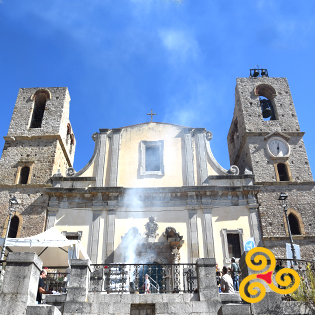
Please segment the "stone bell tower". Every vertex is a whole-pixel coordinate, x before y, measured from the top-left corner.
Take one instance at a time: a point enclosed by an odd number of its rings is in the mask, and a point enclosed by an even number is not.
[[[23,88],[19,90],[8,133],[4,138],[5,142],[0,163],[0,211],[1,215],[0,224],[0,233],[6,229],[6,222],[8,211],[8,202],[10,195],[14,194],[19,202],[18,210],[16,214],[19,218],[17,237],[36,234],[43,231],[46,219],[47,199],[44,195],[44,187],[49,185],[49,179],[59,170],[64,176],[67,169],[72,166],[75,152],[75,139],[69,119],[69,107],[70,97],[67,87],[55,88]]]
[[[0,176],[0,181],[9,185],[18,184],[43,184],[47,182],[52,175],[60,169],[63,174],[68,167],[72,167],[75,149],[75,140],[69,119],[69,106],[70,96],[67,88],[28,88],[26,89],[20,89],[15,106],[7,136],[5,138],[5,143],[0,164],[1,171]]]
[[[256,182],[289,181],[308,181],[313,180],[303,140],[304,132],[301,132],[297,116],[293,102],[289,86],[286,78],[271,78],[266,75],[256,77],[253,75],[247,78],[238,78],[235,93],[235,106],[234,115],[228,135],[228,142],[231,165],[238,165],[241,174],[246,170],[254,173]]]
[[[276,256],[286,258],[286,244],[290,243],[287,223],[283,210],[279,203],[279,194],[284,191],[288,196],[287,200],[289,224],[293,237],[293,242],[300,246],[301,259],[309,259],[315,255],[315,221],[313,213],[315,206],[315,187],[303,139],[304,133],[300,129],[299,123],[288,83],[286,78],[269,78],[267,69],[251,69],[249,78],[237,78],[235,93],[235,107],[232,121],[227,138],[231,163],[238,166],[241,174],[253,172],[255,179],[255,184],[260,186],[260,192],[257,196],[259,205],[260,220],[263,237],[263,245],[271,249]]]

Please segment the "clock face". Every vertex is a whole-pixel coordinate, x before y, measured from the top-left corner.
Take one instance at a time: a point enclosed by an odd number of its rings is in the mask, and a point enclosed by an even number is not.
[[[289,148],[287,144],[283,141],[278,139],[274,139],[269,142],[269,149],[272,154],[273,155],[277,157],[283,157],[289,154]]]

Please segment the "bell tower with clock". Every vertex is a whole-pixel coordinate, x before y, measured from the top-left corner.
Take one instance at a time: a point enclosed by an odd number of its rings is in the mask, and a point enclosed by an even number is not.
[[[315,255],[315,221],[314,217],[315,201],[315,187],[303,139],[304,134],[300,128],[289,86],[286,78],[270,78],[266,69],[251,69],[249,78],[237,78],[235,93],[235,107],[232,121],[227,138],[231,165],[238,165],[241,174],[253,173],[255,177],[255,184],[260,188],[257,197],[259,206],[258,210],[262,235],[262,244],[255,245],[264,246],[272,250],[276,257],[287,257],[288,253],[286,246],[290,242],[289,238],[288,227],[283,210],[279,203],[279,197],[282,192],[288,195],[287,201],[289,222],[290,229],[293,235],[293,243],[299,245],[300,259],[312,259]]]
[[[237,165],[242,173],[250,171],[254,173],[256,182],[294,181],[298,182],[303,181],[312,181],[313,179],[306,152],[303,139],[304,132],[301,132],[299,124],[288,83],[286,78],[271,78],[266,75],[269,72],[265,71],[263,76],[256,76],[252,75],[248,78],[238,78],[236,87],[235,98],[235,106],[234,115],[228,135],[228,142],[230,159],[231,165]]]

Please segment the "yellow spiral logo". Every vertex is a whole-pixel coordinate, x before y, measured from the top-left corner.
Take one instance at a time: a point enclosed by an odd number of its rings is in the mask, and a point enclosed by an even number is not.
[[[300,278],[297,272],[289,268],[284,268],[278,271],[275,277],[276,283],[282,287],[286,288],[279,288],[273,283],[272,279],[272,275],[275,269],[276,264],[276,260],[272,252],[265,248],[257,247],[250,250],[247,254],[245,259],[247,266],[251,269],[255,271],[263,271],[267,266],[268,262],[267,256],[270,260],[270,265],[268,269],[265,273],[261,274],[255,274],[245,277],[241,283],[239,288],[239,292],[242,299],[247,302],[251,303],[255,303],[259,302],[264,298],[266,294],[266,290],[265,285],[256,279],[264,280],[273,291],[280,294],[288,294],[294,292],[299,286],[300,282]],[[253,258],[254,264],[252,262],[252,256],[257,253],[263,253],[266,255],[257,255]],[[245,294],[245,288],[247,285],[246,292]],[[251,296],[257,296],[255,297],[249,297]]]

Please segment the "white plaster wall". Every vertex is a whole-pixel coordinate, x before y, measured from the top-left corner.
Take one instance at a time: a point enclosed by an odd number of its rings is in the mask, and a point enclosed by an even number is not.
[[[155,122],[122,128],[121,143],[119,157],[118,180],[117,186],[130,187],[174,187],[183,186],[183,161],[182,144],[181,127],[174,125],[155,123]],[[163,159],[165,175],[163,176],[154,175],[139,176],[140,147],[139,145],[141,141],[157,141],[160,140],[164,140],[164,144]]]
[[[60,232],[64,231],[71,232],[75,232],[82,231],[82,237],[81,242],[87,253],[89,252],[88,248],[89,242],[89,237],[90,229],[92,222],[92,211],[88,209],[66,209],[60,208],[56,216],[56,220],[55,225]]]
[[[223,241],[221,231],[223,229],[234,230],[239,228],[243,228],[243,240],[246,240],[251,237],[250,231],[249,220],[249,212],[246,206],[236,206],[234,207],[227,207],[217,208],[213,209],[212,216],[213,231],[215,250],[216,261],[218,262],[220,269],[224,265],[223,258]]]

